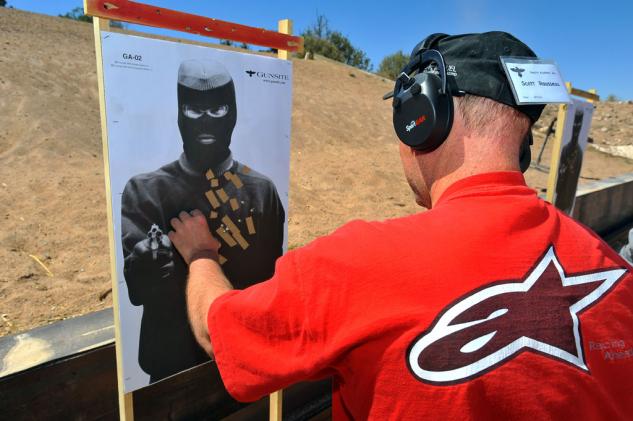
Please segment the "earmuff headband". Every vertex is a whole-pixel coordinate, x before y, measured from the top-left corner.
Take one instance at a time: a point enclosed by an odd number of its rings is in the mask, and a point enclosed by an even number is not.
[[[435,63],[438,70],[441,83],[440,94],[445,95],[448,93],[447,88],[447,78],[445,62],[441,53],[436,50],[425,50],[411,59],[411,60],[402,70],[399,77],[395,81],[394,91],[390,94],[386,94],[383,99],[394,97],[394,101],[396,100],[395,96],[400,92],[409,88],[406,82],[411,80],[410,75],[417,70],[420,74],[430,63]]]
[[[447,94],[447,81],[446,68],[445,64],[444,59],[440,52],[436,50],[431,49],[423,51],[421,56],[419,65],[420,71],[424,71],[425,65],[427,65],[434,62],[440,74],[440,78],[442,82],[441,93],[443,94]]]

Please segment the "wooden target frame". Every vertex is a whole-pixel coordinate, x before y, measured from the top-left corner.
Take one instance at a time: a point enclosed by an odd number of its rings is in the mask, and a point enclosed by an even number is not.
[[[111,201],[107,122],[106,117],[101,31],[109,28],[109,20],[113,20],[178,31],[208,37],[228,40],[277,49],[278,58],[288,60],[291,52],[303,52],[303,37],[292,35],[292,21],[288,19],[279,20],[277,31],[272,31],[154,6],[147,4],[126,0],[84,0],[84,13],[93,17],[93,22],[97,68],[98,91],[100,108],[101,131],[106,189],[107,215],[109,227],[113,227],[112,201]],[[134,420],[133,392],[125,393],[122,372],[123,365],[119,313],[114,310],[117,375],[120,420]],[[119,296],[115,256],[115,241],[113,229],[109,229],[110,266],[112,277],[114,308],[119,308]],[[282,412],[283,394],[281,390],[271,394],[269,398],[269,420],[282,421]],[[190,43],[181,38],[181,42]]]

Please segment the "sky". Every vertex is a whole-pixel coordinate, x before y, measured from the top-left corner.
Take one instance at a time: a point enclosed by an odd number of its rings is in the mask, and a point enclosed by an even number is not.
[[[328,20],[330,28],[341,32],[349,38],[353,45],[366,53],[376,69],[383,57],[398,50],[409,53],[413,46],[429,34],[437,32],[452,34],[501,30],[511,33],[531,47],[540,58],[556,60],[564,79],[580,89],[596,88],[603,99],[612,94],[623,100],[633,100],[633,0],[612,0],[601,2],[585,0],[457,0],[404,2],[396,8],[387,1],[366,0],[362,2],[339,0],[258,1],[142,0],[141,2],[242,24],[276,30],[278,20],[288,18],[293,20],[295,34],[299,34],[315,22],[317,14],[324,15]],[[65,13],[83,4],[81,0],[8,0],[8,5],[22,10],[53,15]],[[210,39],[176,32],[131,25],[130,29],[200,40]]]

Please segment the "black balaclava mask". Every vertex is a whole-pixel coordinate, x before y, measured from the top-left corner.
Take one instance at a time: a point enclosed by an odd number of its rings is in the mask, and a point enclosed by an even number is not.
[[[223,65],[213,60],[188,60],[181,63],[178,74],[178,124],[183,142],[185,156],[193,168],[201,172],[216,166],[228,158],[230,154],[230,143],[237,116],[235,90],[234,84],[230,75]]]

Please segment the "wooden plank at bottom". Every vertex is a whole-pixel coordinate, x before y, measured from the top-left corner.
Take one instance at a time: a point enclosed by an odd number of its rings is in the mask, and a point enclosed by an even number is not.
[[[110,344],[72,357],[54,361],[24,371],[0,378],[0,420],[55,420],[62,419],[101,420],[118,419],[117,382],[114,344]],[[188,419],[215,420],[227,417],[231,419],[268,419],[268,396],[255,403],[240,403],[232,399],[224,389],[216,366],[212,361],[134,392],[134,420],[164,419],[179,420]],[[284,411],[291,419],[308,419],[323,412],[329,407],[331,386],[329,380],[317,382],[300,383],[285,390]]]
[[[216,420],[227,416],[248,405],[234,400],[225,390],[216,365],[212,362],[208,362],[134,392],[134,413],[135,421],[142,420],[148,420],[211,419]]]
[[[80,419],[84,420],[107,419],[118,419],[117,382],[114,344],[110,344],[69,358],[51,362],[31,369],[0,378],[0,418],[8,420],[61,420]]]

